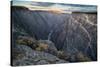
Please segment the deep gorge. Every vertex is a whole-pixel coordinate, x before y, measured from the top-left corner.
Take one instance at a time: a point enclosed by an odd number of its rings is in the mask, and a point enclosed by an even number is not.
[[[27,35],[28,35],[36,39],[37,40],[48,40],[52,41],[55,45],[55,46],[58,50],[62,50],[66,52],[64,53],[70,53],[71,55],[78,54],[76,53],[81,52],[92,59],[93,61],[97,60],[97,24],[96,17],[97,19],[97,14],[80,13],[64,14],[59,14],[43,11],[33,11],[29,10],[26,8],[12,7],[12,15],[11,13],[12,19],[12,28],[14,28],[14,30],[12,30],[12,33],[14,33],[18,31],[18,30],[22,30],[20,31],[24,36]],[[15,36],[14,34],[14,40],[16,40],[17,35]],[[24,35],[23,33],[24,31]],[[28,34],[25,34],[26,33]]]

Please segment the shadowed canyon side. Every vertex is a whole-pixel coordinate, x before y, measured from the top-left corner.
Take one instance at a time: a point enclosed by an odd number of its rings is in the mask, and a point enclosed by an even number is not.
[[[91,61],[96,61],[97,59],[97,14],[93,13],[74,13],[70,14],[66,13],[53,13],[49,11],[29,10],[28,8],[24,7],[13,6],[11,7],[12,11],[12,23],[13,43],[11,44],[15,44],[15,42],[18,38],[19,35],[24,36],[29,36],[39,42],[35,43],[36,44],[41,42],[47,44],[47,42],[51,41],[50,44],[51,42],[54,46],[51,47],[47,46],[44,47],[49,48],[48,50],[55,50],[51,52],[50,51],[46,51],[46,49],[44,49],[45,51],[55,56],[56,56],[61,59],[63,58],[58,57],[59,52],[59,51],[63,51],[65,57],[67,54],[67,58],[65,58],[62,60],[69,62],[78,62],[82,60],[83,61],[88,61],[93,60]],[[42,48],[42,45],[41,47],[38,47],[37,50],[41,50],[39,49]],[[84,59],[83,57],[88,58],[85,60]],[[53,47],[56,46],[54,47],[56,48],[52,49],[52,48]],[[17,32],[19,31],[20,33]],[[69,56],[71,57],[68,57]]]

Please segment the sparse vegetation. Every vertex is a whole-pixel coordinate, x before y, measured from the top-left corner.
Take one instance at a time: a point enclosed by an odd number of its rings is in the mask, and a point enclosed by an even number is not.
[[[44,51],[48,49],[48,45],[46,44],[41,43],[37,45],[39,46],[35,49],[39,51]]]
[[[91,59],[83,54],[84,53],[80,52],[76,55],[76,59],[81,62],[91,61]]]

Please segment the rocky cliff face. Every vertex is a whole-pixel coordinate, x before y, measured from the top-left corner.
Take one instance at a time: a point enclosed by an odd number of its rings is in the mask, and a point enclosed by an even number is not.
[[[14,45],[15,44],[17,39],[18,39],[18,36],[29,36],[33,38],[33,39],[37,41],[42,40],[49,40],[45,42],[49,42],[50,41],[54,43],[55,49],[57,49],[59,51],[63,51],[63,54],[67,54],[64,56],[71,56],[66,59],[62,59],[69,62],[82,61],[79,59],[80,60],[76,60],[81,56],[81,59],[85,59],[87,59],[83,61],[93,60],[97,60],[97,15],[95,14],[76,13],[68,14],[59,14],[43,11],[31,11],[26,8],[22,7],[12,7],[12,38],[13,36],[12,45]],[[13,49],[13,46],[12,47]]]

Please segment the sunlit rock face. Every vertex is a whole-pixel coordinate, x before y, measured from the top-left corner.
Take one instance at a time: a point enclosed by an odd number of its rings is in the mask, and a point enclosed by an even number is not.
[[[97,21],[96,14],[90,14],[80,13],[74,14],[76,13],[68,14],[58,14],[49,12],[41,11],[31,11],[27,9],[24,8],[12,7],[12,25],[13,23],[16,28],[16,25],[19,27],[24,29],[28,34],[29,35],[36,38],[38,40],[49,40],[53,42],[58,50],[62,50],[66,53],[70,53],[70,55],[73,55],[79,53],[77,52],[81,52],[85,55],[89,57],[93,60],[97,60]]]

